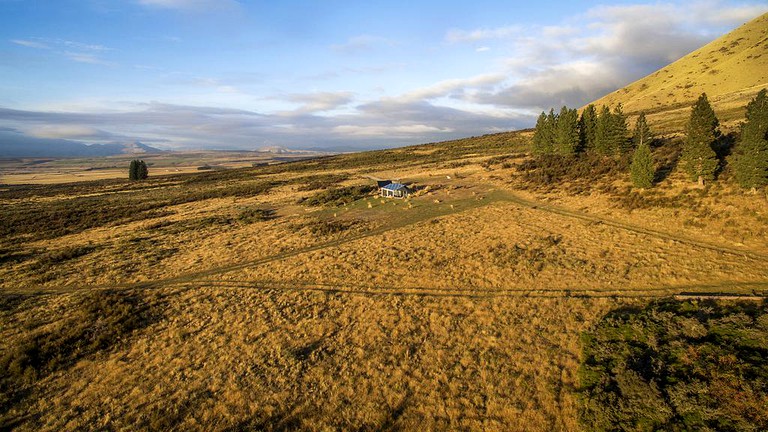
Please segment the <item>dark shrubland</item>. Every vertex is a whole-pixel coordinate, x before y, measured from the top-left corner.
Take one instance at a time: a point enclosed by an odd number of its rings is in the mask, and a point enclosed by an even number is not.
[[[684,301],[660,300],[642,308],[619,309],[605,316],[590,333],[584,335],[583,362],[580,372],[582,405],[581,418],[588,430],[689,430],[756,431],[768,429],[768,309],[766,303],[724,303],[712,301]]]

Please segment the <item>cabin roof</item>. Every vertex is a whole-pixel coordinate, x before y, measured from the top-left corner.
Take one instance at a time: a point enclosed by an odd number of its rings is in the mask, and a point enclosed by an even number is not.
[[[403,184],[399,183],[391,183],[384,186],[383,185],[383,189],[392,190],[394,191],[403,189],[407,189],[407,186]]]

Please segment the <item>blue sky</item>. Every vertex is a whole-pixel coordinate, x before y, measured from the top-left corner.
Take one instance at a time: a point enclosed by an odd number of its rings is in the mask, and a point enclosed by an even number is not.
[[[645,75],[767,11],[765,1],[608,2],[414,1],[361,2],[336,0],[296,1],[176,0],[0,0],[0,141],[23,135],[27,138],[66,139],[88,143],[139,141],[164,149],[252,149],[277,145],[292,148],[376,148],[421,143],[530,127],[540,111],[565,104],[577,107]]]

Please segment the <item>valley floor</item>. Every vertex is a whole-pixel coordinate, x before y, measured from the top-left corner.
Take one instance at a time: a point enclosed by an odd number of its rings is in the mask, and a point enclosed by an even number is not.
[[[62,190],[13,191],[0,199],[16,231],[6,232],[2,243],[0,345],[8,364],[21,364],[17,381],[6,379],[0,414],[1,424],[23,430],[120,429],[227,430],[577,430],[577,380],[581,348],[580,336],[611,310],[678,293],[764,295],[768,290],[768,215],[765,197],[733,192],[718,185],[702,193],[674,179],[648,196],[694,197],[667,205],[628,209],[607,189],[574,194],[521,184],[514,143],[491,154],[463,154],[442,160],[421,148],[405,163],[327,166],[312,161],[294,170],[254,170],[229,179],[203,174],[193,184],[181,176],[139,186],[90,186],[72,196]],[[302,198],[322,197],[327,187],[369,184],[368,176],[409,179],[420,187],[416,198],[389,201],[372,195],[353,196],[349,201],[310,207]],[[76,335],[96,342],[96,349],[68,352],[67,328],[79,328],[82,316],[99,316],[92,305],[99,293],[114,293],[142,314],[128,325],[97,318]],[[76,219],[92,203],[140,209],[126,215],[100,215],[98,224]],[[43,340],[52,347],[28,373],[14,353]],[[48,207],[73,218],[68,230],[41,215]],[[25,230],[21,224],[33,214],[42,228]],[[93,337],[100,332],[114,336],[106,342]],[[614,188],[624,187],[621,179],[611,181]]]

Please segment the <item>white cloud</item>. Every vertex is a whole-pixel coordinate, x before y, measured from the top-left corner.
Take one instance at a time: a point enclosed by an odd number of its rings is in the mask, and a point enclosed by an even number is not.
[[[474,51],[479,52],[486,52],[491,50],[491,48],[486,46],[481,46],[483,47],[479,47]]]
[[[64,51],[63,55],[72,60],[77,62],[98,65],[111,66],[115,64],[104,60],[100,58],[94,54],[88,53],[76,52]]]
[[[417,135],[427,133],[448,133],[453,132],[453,129],[447,128],[441,128],[420,124],[413,125],[387,126],[384,125],[374,126],[344,125],[337,126],[333,128],[333,132],[340,134],[356,136],[378,137],[410,135]]]
[[[455,93],[463,93],[471,89],[482,88],[495,85],[505,80],[507,75],[496,73],[492,74],[484,74],[466,78],[444,80],[429,86],[413,90],[403,95],[393,98],[402,101],[413,101],[426,100],[450,96]]]
[[[445,36],[445,40],[450,43],[473,42],[492,39],[505,39],[520,34],[523,29],[521,26],[505,26],[507,27],[491,28],[484,28],[472,30],[450,29]]]
[[[15,44],[31,48],[42,49],[51,49],[51,47],[41,42],[28,40],[18,39],[12,39],[11,42]]]
[[[314,113],[328,111],[339,108],[350,103],[353,98],[353,92],[316,92],[318,93],[300,94],[292,94],[285,97],[284,99],[290,102],[303,104],[300,108],[292,112],[298,114]]]
[[[457,95],[471,102],[518,109],[539,110],[564,104],[577,107],[587,103],[648,74],[698,48],[723,32],[768,11],[768,5],[752,5],[731,7],[718,0],[693,1],[595,7],[562,25],[552,26],[530,26],[519,32],[510,31],[514,26],[496,28],[449,32],[446,37],[448,41],[471,43],[478,40],[503,37],[506,48],[513,53],[503,61],[504,67],[500,72],[506,73],[508,79],[491,89],[469,92],[454,91]]]
[[[114,63],[104,60],[98,56],[102,53],[112,51],[112,49],[103,45],[84,43],[70,40],[54,38],[31,38],[34,40],[24,39],[13,39],[11,42],[19,45],[31,48],[48,50],[53,54],[62,55],[71,60],[82,63],[105,65],[114,65]]]
[[[39,138],[70,139],[86,140],[103,139],[110,139],[115,136],[110,133],[93,127],[73,124],[74,125],[59,124],[61,125],[47,125],[31,127],[26,129],[26,134]]]

